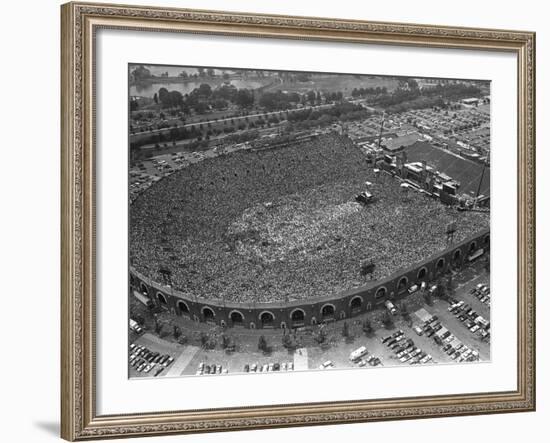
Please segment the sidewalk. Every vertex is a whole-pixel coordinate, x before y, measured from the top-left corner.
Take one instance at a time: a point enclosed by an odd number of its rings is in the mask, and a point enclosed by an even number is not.
[[[307,348],[299,348],[295,351],[294,356],[294,370],[307,370],[308,368],[308,353]]]
[[[182,375],[184,371],[193,358],[200,348],[195,346],[187,346],[180,355],[174,362],[164,376],[167,377],[171,377],[178,376]]]

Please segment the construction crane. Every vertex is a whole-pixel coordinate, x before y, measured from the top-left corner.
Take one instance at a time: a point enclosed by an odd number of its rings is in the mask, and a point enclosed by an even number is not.
[[[483,167],[480,179],[477,190],[475,199],[477,203],[477,199],[478,200],[481,188],[482,183],[484,176],[485,171],[489,157],[489,155],[488,154],[484,163],[483,162]]]

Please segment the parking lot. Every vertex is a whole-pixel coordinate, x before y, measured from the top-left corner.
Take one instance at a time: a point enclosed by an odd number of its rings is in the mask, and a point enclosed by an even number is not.
[[[305,327],[292,333],[299,345],[298,349],[287,350],[281,345],[282,330],[252,330],[237,328],[223,331],[216,327],[213,333],[219,337],[222,332],[233,338],[238,344],[236,352],[230,352],[219,347],[207,350],[191,339],[188,344],[182,345],[168,339],[162,339],[149,332],[139,335],[131,334],[132,343],[146,347],[152,354],[167,355],[173,359],[156,377],[167,376],[225,374],[278,371],[321,370],[356,368],[374,369],[380,367],[420,364],[455,364],[462,362],[476,363],[490,361],[490,340],[481,338],[481,327],[472,332],[470,325],[490,323],[490,304],[472,292],[479,286],[489,284],[489,273],[483,271],[483,263],[479,262],[469,266],[453,276],[453,291],[449,300],[435,298],[430,305],[426,305],[419,294],[410,295],[405,299],[410,315],[410,320],[399,314],[393,316],[393,324],[385,328],[380,321],[382,310],[373,311],[346,321],[349,333],[345,338],[342,331],[344,322],[334,322],[326,326],[327,340],[321,345],[315,342],[315,331]],[[137,370],[138,364],[129,368],[130,377],[153,377],[160,368],[159,364],[147,372]],[[264,335],[271,352],[258,351],[258,337]],[[351,362],[350,354],[363,346],[365,351],[361,358]],[[429,335],[430,329],[425,329],[428,319],[435,318],[431,323],[439,330]],[[370,321],[374,329],[367,334],[363,331],[364,320]],[[182,333],[187,334],[184,318],[177,318]],[[387,346],[396,335],[402,338]],[[208,333],[209,324],[199,324]],[[450,310],[457,303],[461,303],[460,309]],[[475,323],[476,318],[482,319],[482,323]],[[438,333],[442,339],[435,338]]]

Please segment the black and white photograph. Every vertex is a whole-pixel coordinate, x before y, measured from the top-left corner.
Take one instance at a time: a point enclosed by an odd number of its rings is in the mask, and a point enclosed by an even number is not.
[[[429,365],[470,365],[491,362],[491,300],[490,269],[491,81],[474,79],[410,77],[363,74],[281,71],[211,66],[168,66],[136,63],[128,65],[129,306],[128,377],[197,377],[301,371],[368,370],[373,381],[378,367]]]

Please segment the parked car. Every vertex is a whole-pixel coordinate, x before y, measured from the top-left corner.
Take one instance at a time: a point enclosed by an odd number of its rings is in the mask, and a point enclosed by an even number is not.
[[[329,360],[321,364],[319,368],[321,369],[325,369],[334,367],[333,361]]]

